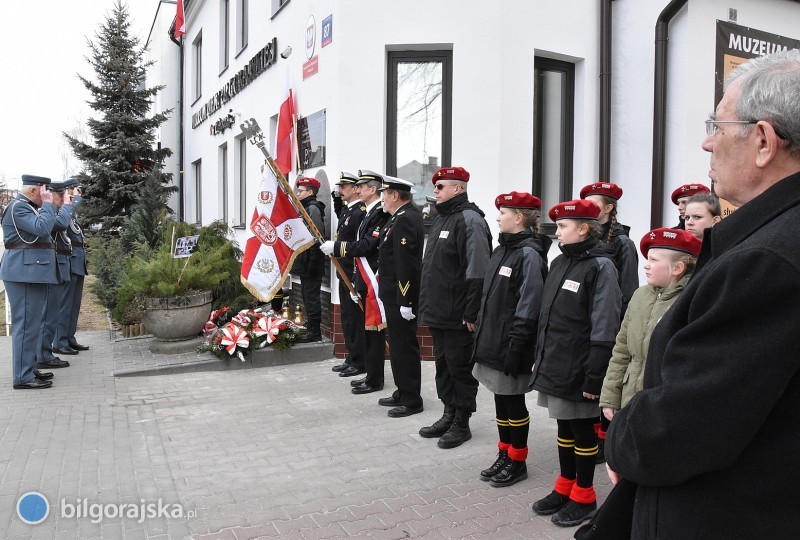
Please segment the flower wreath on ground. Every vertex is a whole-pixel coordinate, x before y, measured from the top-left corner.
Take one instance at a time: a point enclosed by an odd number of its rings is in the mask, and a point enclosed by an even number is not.
[[[278,350],[287,350],[294,342],[300,333],[304,332],[305,328],[283,318],[271,309],[244,309],[235,314],[229,306],[213,311],[204,327],[204,341],[198,350],[209,351],[219,357],[238,356],[241,361],[245,361],[244,354],[251,351],[269,346]]]

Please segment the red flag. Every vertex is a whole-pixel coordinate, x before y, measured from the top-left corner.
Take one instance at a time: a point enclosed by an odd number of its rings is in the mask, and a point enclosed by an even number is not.
[[[250,231],[255,235],[247,240],[242,263],[241,276],[242,283],[254,295],[262,301],[269,301],[281,287],[297,255],[314,244],[314,237],[280,185],[271,168],[267,166],[264,171],[264,175],[250,225]]]
[[[367,330],[379,331],[387,328],[387,322],[383,303],[378,296],[378,281],[367,260],[366,257],[357,257],[355,261],[359,272],[367,287],[367,294],[364,300],[365,328]]]
[[[293,90],[289,89],[287,98],[282,104],[280,108],[278,121],[275,160],[278,167],[284,175],[289,173],[292,169],[293,126],[293,121],[295,112],[292,91]]]
[[[177,0],[177,11],[175,20],[174,35],[176,39],[185,33],[184,1],[182,0]]]

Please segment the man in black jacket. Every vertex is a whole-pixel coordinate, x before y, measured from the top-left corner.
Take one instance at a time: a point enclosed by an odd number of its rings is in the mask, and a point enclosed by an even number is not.
[[[300,343],[315,342],[322,340],[320,328],[322,314],[320,296],[321,287],[326,262],[326,258],[319,250],[311,248],[298,255],[291,271],[301,279],[303,303],[306,311],[307,333],[296,340]],[[317,194],[320,187],[320,182],[313,178],[301,177],[296,180],[296,193],[306,211],[323,237],[325,236],[324,217],[325,204],[317,200]]]
[[[421,281],[420,322],[428,327],[433,340],[436,369],[437,395],[444,405],[443,416],[431,425],[420,429],[419,434],[426,438],[439,437],[438,446],[442,448],[455,448],[470,439],[469,418],[476,409],[477,380],[472,375],[473,334],[480,306],[484,275],[491,253],[491,237],[483,212],[468,200],[467,189],[470,173],[461,167],[444,167],[432,176],[437,214],[433,221],[424,254]]]
[[[607,464],[626,479],[639,484],[633,511],[633,538],[796,538],[800,529],[800,508],[792,492],[800,483],[800,347],[800,253],[797,240],[800,236],[800,51],[788,51],[747,61],[729,75],[724,95],[708,125],[702,148],[711,153],[710,175],[718,195],[740,208],[705,233],[697,266],[686,289],[656,327],[651,338],[642,391],[614,416],[606,441]]]

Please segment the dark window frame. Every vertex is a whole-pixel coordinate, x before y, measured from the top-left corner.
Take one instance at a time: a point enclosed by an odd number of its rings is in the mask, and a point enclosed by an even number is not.
[[[202,56],[203,46],[203,40],[202,31],[198,33],[192,45],[194,76],[193,83],[194,81],[194,100],[193,104],[197,102],[202,96],[202,68],[203,60]]]
[[[222,220],[228,225],[228,188],[229,181],[228,166],[228,144],[225,143],[220,146],[220,163],[221,167],[220,176],[222,199]]]
[[[561,148],[560,163],[561,177],[559,181],[559,201],[543,201],[545,207],[549,207],[560,202],[571,199],[573,190],[575,121],[575,64],[568,62],[536,56],[534,60],[534,115],[532,192],[537,195],[541,194],[544,181],[542,168],[543,164],[544,124],[544,116],[543,112],[546,105],[543,99],[542,84],[543,72],[549,71],[563,74],[563,83],[562,88],[561,99]],[[555,224],[542,222],[543,231],[551,236],[555,234]]]
[[[249,39],[249,0],[237,0],[237,51],[235,58],[238,58],[247,47]]]
[[[193,172],[193,187],[195,191],[195,219],[194,224],[200,226],[202,225],[202,158],[192,162]]]
[[[219,75],[221,76],[228,69],[230,62],[230,0],[221,0],[221,8],[222,14],[220,38],[221,42],[221,58]]]
[[[247,177],[246,170],[247,166],[246,153],[248,146],[248,142],[246,137],[240,137],[235,139],[239,149],[234,154],[238,156],[236,180],[238,189],[238,199],[236,202],[236,214],[235,219],[236,223],[233,228],[238,229],[243,229],[246,227],[247,211],[246,201],[247,191]]]

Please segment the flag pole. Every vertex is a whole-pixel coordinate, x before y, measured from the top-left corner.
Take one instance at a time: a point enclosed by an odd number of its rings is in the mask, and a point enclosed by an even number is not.
[[[288,182],[269,153],[264,142],[264,138],[263,133],[255,120],[252,118],[240,126],[244,134],[249,138],[251,143],[258,147],[262,152],[267,163],[283,189],[308,227],[315,238],[320,244],[324,242],[324,238],[305,209]],[[333,264],[340,278],[353,296],[358,296],[350,280],[344,271],[339,262],[333,255],[328,255],[329,258]],[[364,307],[359,299],[358,304],[363,311]]]

